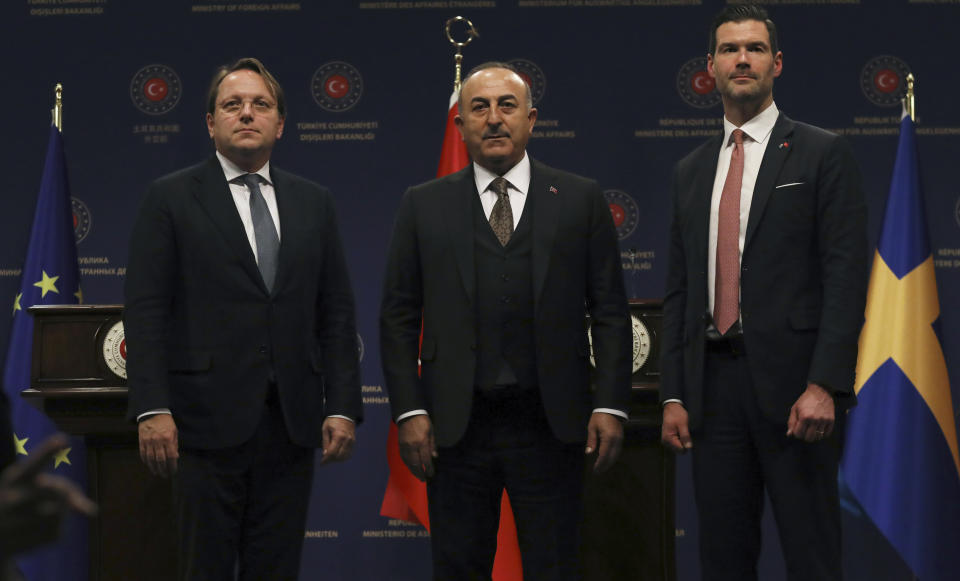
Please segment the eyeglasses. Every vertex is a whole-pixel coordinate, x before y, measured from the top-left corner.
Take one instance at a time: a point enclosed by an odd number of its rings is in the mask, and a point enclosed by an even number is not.
[[[249,104],[256,113],[267,113],[276,108],[274,103],[266,99],[257,97],[259,98],[241,100],[239,99],[230,99],[219,104],[219,108],[225,113],[230,115],[234,115],[239,113],[243,110],[245,105]]]

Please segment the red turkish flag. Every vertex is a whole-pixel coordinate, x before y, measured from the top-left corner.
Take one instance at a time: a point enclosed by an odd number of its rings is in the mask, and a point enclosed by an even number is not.
[[[397,425],[391,421],[387,444],[387,458],[390,472],[380,511],[382,516],[420,524],[430,531],[426,486],[412,474],[403,462],[399,452]],[[523,581],[522,567],[514,517],[505,489],[502,498],[500,527],[498,533],[498,543],[493,572],[493,581]],[[457,172],[469,164],[469,156],[454,121],[458,111],[458,93],[454,90],[450,100],[437,177]]]

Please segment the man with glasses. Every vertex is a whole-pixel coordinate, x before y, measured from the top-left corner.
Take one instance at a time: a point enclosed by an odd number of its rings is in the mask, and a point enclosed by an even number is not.
[[[330,191],[270,165],[270,155],[283,130],[286,111],[282,88],[260,61],[247,57],[219,70],[211,83],[206,120],[216,155],[200,164],[161,178],[150,186],[133,230],[127,275],[125,321],[128,352],[129,418],[138,422],[141,458],[153,473],[173,479],[181,579],[233,579],[236,568],[239,580],[296,580],[314,467],[314,448],[323,448],[323,462],[345,460],[352,452],[355,424],[362,416],[353,298]]]

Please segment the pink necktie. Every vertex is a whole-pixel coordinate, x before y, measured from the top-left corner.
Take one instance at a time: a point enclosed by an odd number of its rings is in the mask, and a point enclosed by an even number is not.
[[[740,198],[744,165],[743,130],[735,129],[732,135],[734,146],[727,175],[722,191],[718,214],[718,221],[714,313],[714,323],[720,334],[725,334],[739,317],[739,273],[740,267],[739,252]]]

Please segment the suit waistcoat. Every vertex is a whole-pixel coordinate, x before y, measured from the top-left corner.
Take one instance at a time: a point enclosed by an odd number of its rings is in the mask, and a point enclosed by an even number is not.
[[[474,384],[481,389],[489,389],[498,384],[517,383],[525,389],[537,386],[534,323],[534,305],[532,271],[532,198],[528,198],[516,229],[505,247],[500,244],[486,218],[478,196],[474,196],[476,292],[477,363]]]

